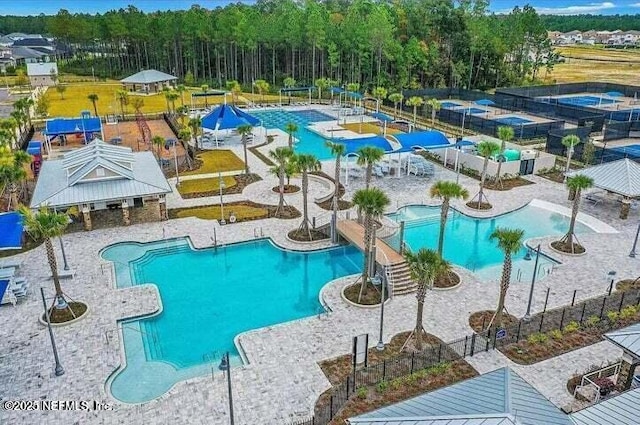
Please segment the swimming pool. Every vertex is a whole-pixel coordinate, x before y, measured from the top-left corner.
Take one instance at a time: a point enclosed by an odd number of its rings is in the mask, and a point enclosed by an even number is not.
[[[499,122],[506,125],[523,125],[533,123],[534,121],[520,117],[516,116],[506,116],[508,117],[503,117],[495,118],[495,121]]]
[[[324,311],[319,301],[319,290],[332,279],[360,272],[362,255],[355,247],[349,246],[309,252],[299,252],[280,249],[267,238],[215,248],[194,250],[186,238],[149,243],[120,243],[104,248],[102,258],[114,262],[117,287],[121,288],[148,283],[157,285],[164,310],[157,316],[122,322],[122,331],[126,365],[113,379],[110,386],[112,395],[121,401],[133,403],[147,401],[160,396],[178,381],[206,374],[217,368],[223,353],[230,351],[232,366],[242,363],[233,339],[242,332],[314,315]]]
[[[495,243],[488,238],[496,227],[519,228],[525,230],[524,239],[552,235],[561,235],[566,232],[570,221],[568,217],[536,206],[528,205],[515,211],[491,218],[478,219],[467,216],[454,209],[450,210],[445,232],[443,252],[445,259],[472,271],[484,280],[494,280],[499,279],[504,256]],[[388,217],[396,221],[405,221],[404,239],[412,250],[417,250],[423,247],[437,249],[440,221],[440,206],[409,205]],[[531,279],[533,263],[522,259],[527,251],[525,247],[514,257],[512,281],[526,281]],[[542,262],[539,266],[538,273],[542,275],[550,271],[554,261],[547,257],[541,257]],[[593,232],[590,228],[577,221],[575,230],[577,234]],[[399,235],[395,234],[387,242],[395,248],[399,248]]]
[[[557,102],[563,104],[583,106],[596,106],[607,105],[611,104],[620,103],[620,101],[613,99],[590,95],[581,95],[577,96],[565,97],[560,98],[556,98]]]
[[[298,131],[293,135],[298,141],[294,146],[295,153],[300,153],[313,154],[320,160],[328,159],[332,158],[331,152],[325,145],[326,138],[308,129],[307,126],[312,123],[326,121],[336,121],[337,119],[331,116],[316,110],[272,110],[268,111],[252,111],[251,114],[262,121],[263,125],[268,129],[277,128],[284,131],[288,123],[292,122],[298,125]]]

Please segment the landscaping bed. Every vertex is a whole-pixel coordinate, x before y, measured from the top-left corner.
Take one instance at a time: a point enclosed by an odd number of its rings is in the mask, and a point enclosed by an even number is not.
[[[460,278],[458,274],[452,271],[448,272],[448,273],[437,276],[434,282],[434,287],[443,289],[448,288],[454,287],[460,283]]]
[[[213,173],[233,171],[240,171],[244,170],[245,166],[244,162],[231,150],[218,149],[216,150],[204,151],[196,155],[193,166],[193,170],[183,172],[182,175],[210,174]]]
[[[479,203],[475,201],[471,201],[466,203],[466,206],[471,209],[478,210],[488,210],[492,208],[492,206],[490,203],[484,202]]]
[[[636,278],[638,279],[628,279],[620,280],[616,285],[616,290],[619,291],[627,291],[632,289],[636,289],[640,288],[640,278]],[[1,252],[0,255],[1,257]]]
[[[573,242],[573,252],[571,247],[568,243],[561,241],[555,241],[550,243],[551,247],[558,251],[565,253],[574,255],[581,254],[586,252],[585,248],[581,245],[577,243]]]
[[[302,242],[310,242],[323,240],[330,238],[324,233],[316,230],[310,229],[310,232],[305,232],[299,229],[296,229],[289,232],[288,235],[289,238],[295,241]],[[309,234],[311,235],[311,239],[309,239]]]
[[[520,177],[505,179],[500,182],[493,180],[485,182],[485,188],[497,191],[507,191],[519,187],[530,185],[535,183]]]
[[[350,208],[354,205],[350,202],[340,198],[345,195],[345,189],[341,182],[339,183],[338,194],[339,197],[338,202],[338,210],[345,210]],[[323,209],[330,211],[332,211],[333,207],[332,203],[334,198],[331,198],[326,201],[320,203],[316,202],[316,204]],[[331,181],[335,184],[335,179],[323,172],[314,172],[310,174],[312,174],[320,176]]]
[[[58,324],[68,322],[76,319],[80,317],[86,313],[87,309],[87,305],[83,303],[79,302],[68,302],[69,308],[63,309],[50,308],[50,322]],[[42,320],[46,322],[46,318],[43,313]]]
[[[551,181],[558,183],[563,183],[564,181],[564,173],[562,170],[558,169],[552,169],[550,170],[541,170],[538,174],[539,176]]]
[[[491,320],[494,316],[495,311],[491,310],[483,310],[485,311],[474,312],[469,318],[469,324],[472,329],[477,333],[485,331]],[[505,313],[503,313],[502,317],[503,327],[517,325],[519,321],[515,316]]]
[[[299,192],[301,190],[299,186],[293,185],[287,185],[285,184],[283,188],[283,193],[286,194],[290,194]],[[272,187],[272,191],[278,194],[280,193],[280,189],[279,185]]]
[[[251,152],[257,157],[265,164],[270,167],[275,166],[275,163],[268,157],[261,152],[258,148],[266,145],[270,142],[267,142],[262,144],[250,147],[247,149]]]
[[[227,223],[232,212],[236,218],[236,222],[248,221],[252,220],[275,217],[277,206],[260,204],[249,201],[236,202],[224,204],[224,216]],[[190,217],[195,217],[207,220],[219,220],[221,217],[221,212],[220,205],[203,206],[186,208],[172,209],[168,211],[169,217],[171,219]],[[297,218],[301,216],[300,212],[292,206],[285,206],[278,215],[278,218],[289,219]]]
[[[380,303],[381,295],[381,290],[371,283],[368,283],[362,295],[362,297],[359,302],[358,299],[361,287],[361,283],[357,283],[347,286],[343,293],[346,298],[351,302],[355,304],[365,305],[375,305]],[[388,299],[388,294],[385,290],[385,300]]]
[[[219,196],[220,192],[220,177],[211,177],[209,178],[183,180],[177,187],[180,194],[183,199],[188,199],[215,196]],[[250,184],[262,180],[257,174],[241,174],[233,176],[222,176],[225,187],[222,192],[223,195],[230,194],[235,194],[242,193],[245,187]]]

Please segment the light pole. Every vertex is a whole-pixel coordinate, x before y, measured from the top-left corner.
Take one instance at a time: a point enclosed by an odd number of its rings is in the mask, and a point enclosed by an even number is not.
[[[55,362],[55,375],[60,376],[65,373],[64,369],[59,360],[57,349],[50,321],[50,317],[48,311],[43,288],[40,288],[41,295],[48,329],[52,346]]]
[[[64,242],[61,234],[59,237],[59,241],[61,249],[63,260],[64,266],[64,270],[67,271],[69,270],[66,254],[64,246]]]
[[[528,303],[526,312],[524,318],[528,322],[531,318],[531,307],[534,288],[536,278],[539,259],[541,245],[539,244],[536,249],[536,257],[532,276],[532,280],[529,295]]]
[[[228,387],[229,406],[230,420],[230,425],[234,425],[234,416],[232,396],[231,374],[230,369],[229,352],[226,352],[223,356],[220,363],[219,370],[226,371]]]
[[[636,257],[636,249],[640,232],[640,222],[639,222],[635,237],[633,246],[631,252],[629,253],[629,257],[634,258]]]
[[[225,226],[226,222],[226,221],[224,217],[224,210],[223,195],[223,191],[225,187],[225,185],[220,171],[219,173],[219,189],[220,201],[221,217],[220,224]]]

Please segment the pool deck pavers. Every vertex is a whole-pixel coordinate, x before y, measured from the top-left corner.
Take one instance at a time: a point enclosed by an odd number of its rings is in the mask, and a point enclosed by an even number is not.
[[[168,393],[153,401],[139,405],[122,404],[107,394],[105,382],[122,362],[121,343],[116,320],[156,311],[161,304],[152,285],[115,290],[108,264],[99,257],[100,250],[110,244],[122,241],[152,241],[164,238],[189,236],[196,247],[211,246],[214,229],[219,244],[252,239],[261,234],[288,249],[311,249],[329,246],[327,241],[302,246],[287,240],[286,233],[298,225],[300,219],[288,220],[269,219],[223,226],[214,221],[188,218],[163,222],[64,235],[69,264],[77,271],[76,278],[61,282],[70,298],[85,301],[90,307],[90,315],[76,323],[53,330],[66,374],[57,378],[53,373],[53,359],[47,331],[35,319],[43,311],[38,289],[43,286],[49,296],[53,293],[43,246],[19,256],[25,260],[21,272],[31,281],[32,293],[18,305],[0,307],[0,392],[2,400],[100,400],[112,404],[113,410],[100,412],[84,411],[25,412],[0,410],[0,423],[23,424],[97,424],[164,423],[228,424],[226,382],[215,366],[212,374],[177,383]],[[378,309],[363,309],[347,305],[341,298],[341,289],[356,277],[345,277],[330,283],[320,293],[332,312],[244,333],[238,339],[250,363],[232,370],[236,425],[281,424],[310,415],[317,397],[330,386],[317,363],[322,360],[350,352],[352,336],[369,332],[372,346],[378,341]],[[637,277],[640,261],[628,257],[637,224],[638,212],[632,210],[633,218],[623,221],[617,218],[618,206],[584,205],[582,210],[613,226],[619,233],[582,235],[581,240],[589,254],[581,257],[554,256],[564,262],[537,284],[534,293],[533,312],[542,310],[546,288],[551,288],[548,308],[570,303],[575,288],[579,300],[604,293],[609,285],[604,276],[610,270],[616,270],[618,278]],[[426,330],[448,342],[471,333],[467,322],[469,314],[479,310],[494,308],[498,293],[498,282],[482,282],[470,272],[457,268],[462,276],[462,285],[452,290],[428,292],[424,321]],[[564,406],[570,398],[562,386],[570,376],[587,368],[617,358],[622,353],[607,342],[603,342],[530,366],[512,365],[518,372],[558,406]],[[529,177],[535,184],[504,192],[489,191],[488,196],[495,208],[488,212],[473,212],[454,201],[454,207],[474,216],[490,216],[516,209],[537,198],[569,208],[566,190],[560,185],[538,177]],[[427,196],[428,186],[438,178],[456,179],[451,171],[436,166],[436,177],[429,179],[412,177],[374,179],[374,185],[381,187],[393,200],[389,211],[406,204],[438,204]],[[415,313],[415,296],[407,295],[393,298],[385,309],[384,340],[412,327]],[[236,198],[271,203],[277,200],[277,195],[267,189],[277,179],[267,174],[267,166],[249,152],[251,168],[265,179],[260,185],[250,185]],[[529,283],[512,284],[506,300],[510,313],[520,316],[526,311]],[[469,360],[481,373],[511,363],[499,352],[479,353]],[[173,195],[167,199],[168,208],[217,203],[217,197],[186,201]],[[460,175],[460,181],[473,195],[477,190],[477,181]],[[349,182],[345,198],[349,199],[364,182],[359,180]],[[311,202],[309,215],[326,217],[326,211]],[[301,209],[301,194],[286,198],[293,205]],[[323,170],[333,176],[333,161],[324,161]],[[551,253],[546,244],[554,238],[539,238],[545,253]],[[267,150],[286,142],[285,138],[278,138]]]

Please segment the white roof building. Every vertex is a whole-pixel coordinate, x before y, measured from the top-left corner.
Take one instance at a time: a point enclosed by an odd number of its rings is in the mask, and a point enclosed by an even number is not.
[[[30,77],[46,76],[50,76],[53,74],[58,74],[58,70],[56,62],[44,62],[42,63],[27,63],[27,75]]]

